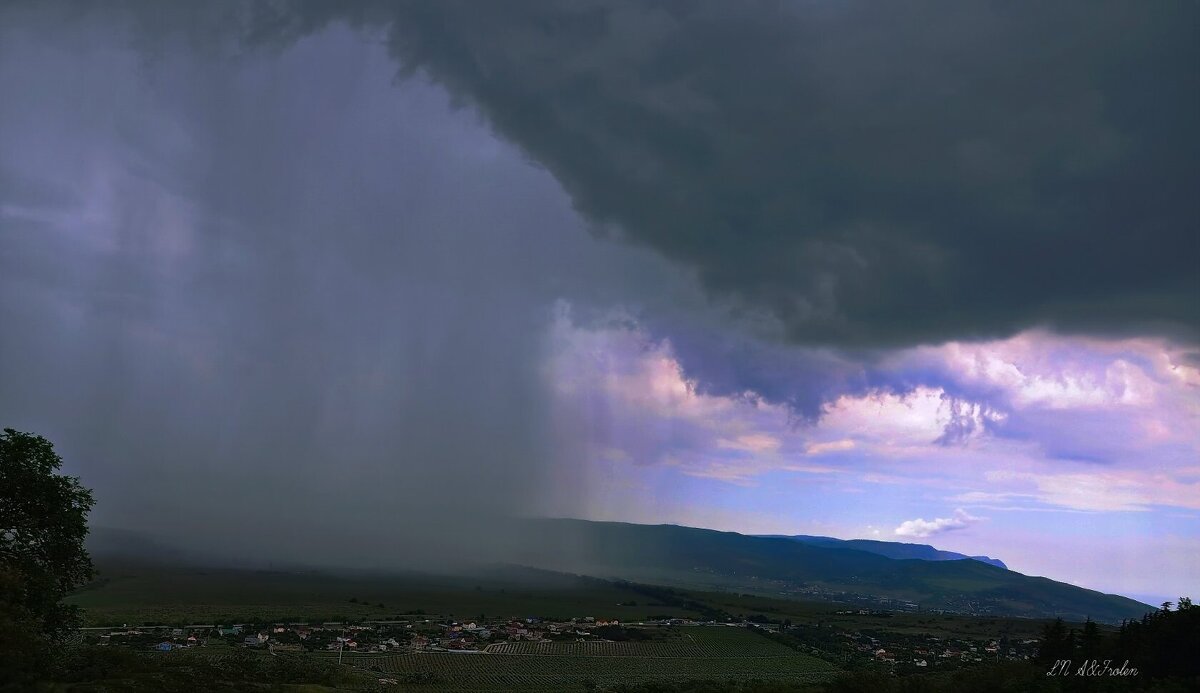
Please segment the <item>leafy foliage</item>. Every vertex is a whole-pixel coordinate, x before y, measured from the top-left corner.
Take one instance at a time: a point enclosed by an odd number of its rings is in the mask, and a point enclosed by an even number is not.
[[[0,435],[0,673],[0,681],[16,680],[44,669],[54,646],[61,643],[79,623],[78,607],[62,604],[63,597],[92,578],[95,572],[83,544],[87,531],[87,515],[94,503],[91,492],[80,485],[77,478],[56,474],[62,463],[49,441],[39,436],[6,429]]]

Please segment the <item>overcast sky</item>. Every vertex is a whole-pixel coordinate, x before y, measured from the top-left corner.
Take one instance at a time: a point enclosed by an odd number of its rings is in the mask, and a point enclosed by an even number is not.
[[[1019,571],[1156,600],[1199,591],[1200,557],[1200,40],[1195,3],[650,3],[503,3],[7,3],[0,16],[0,425],[46,434],[98,498],[93,524],[154,531],[205,548],[292,559],[315,551],[330,559],[442,538],[499,514],[539,514],[921,542],[999,557]]]

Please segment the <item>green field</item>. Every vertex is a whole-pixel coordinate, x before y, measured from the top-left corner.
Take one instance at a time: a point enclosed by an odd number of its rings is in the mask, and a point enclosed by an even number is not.
[[[732,679],[815,683],[833,678],[839,670],[825,661],[799,653],[744,628],[718,627],[680,627],[681,637],[673,641],[550,643],[511,643],[491,646],[487,653],[461,654],[431,652],[394,655],[353,655],[343,660],[359,669],[376,672],[380,677],[396,677],[401,683],[420,679],[424,682],[410,685],[413,690],[468,690],[475,691],[528,690],[551,691],[584,690],[588,683],[603,687],[663,680],[711,679],[724,681]],[[336,652],[319,655],[298,655],[336,657]]]
[[[99,580],[69,598],[69,602],[85,608],[86,625],[222,623],[289,621],[349,621],[383,619],[420,611],[430,615],[461,618],[538,616],[560,618],[588,616],[634,622],[657,616],[699,618],[700,611],[651,599],[619,584],[541,571],[512,569],[475,576],[447,576],[404,574],[349,577],[317,572],[285,572],[211,569],[101,561]],[[756,595],[677,590],[678,595],[737,617],[765,616],[778,621],[829,625],[848,630],[867,628],[905,633],[926,633],[943,637],[1036,637],[1045,620],[1010,617],[979,617],[897,612],[885,617],[835,613],[851,606]]]
[[[491,642],[482,653],[420,652],[345,653],[341,687],[376,689],[379,679],[395,679],[400,690],[425,691],[580,691],[656,681],[707,680],[754,680],[818,685],[837,676],[847,661],[842,635],[896,633],[892,646],[914,635],[975,639],[1037,637],[1043,620],[901,612],[858,613],[851,605],[796,600],[790,598],[637,585],[527,569],[494,567],[466,577],[403,573],[348,576],[317,572],[255,571],[101,561],[101,578],[69,599],[84,608],[90,624],[159,624],[356,621],[423,618],[433,621],[542,617],[558,620],[585,617],[620,620],[627,627],[638,628],[647,639]],[[248,660],[289,672],[289,663],[304,674],[288,680],[320,682],[338,678],[319,666],[336,662],[336,651],[267,653],[213,644],[184,653],[145,653],[168,670],[149,669],[150,691],[157,671],[180,677],[218,675],[237,681]],[[791,622],[796,636],[816,636],[802,643],[738,626],[638,626],[638,622],[664,616],[704,621],[717,612],[732,621]],[[277,680],[272,668],[254,680]],[[436,633],[432,624],[417,626]]]
[[[389,618],[414,612],[458,618],[541,616],[550,618],[593,617],[634,621],[657,615],[688,617],[697,615],[692,611],[667,605],[655,605],[616,584],[541,571],[514,569],[482,571],[476,576],[446,576],[405,573],[351,577],[317,572],[288,572],[210,569],[131,563],[100,563],[100,579],[67,600],[86,609],[86,625],[219,623],[289,621],[351,621]]]
[[[1043,626],[1051,620],[1000,616],[974,616],[955,614],[939,614],[924,612],[889,612],[886,617],[880,615],[838,614],[837,611],[858,610],[853,606],[752,595],[734,595],[726,593],[692,593],[702,597],[705,603],[732,613],[762,614],[776,620],[788,619],[797,624],[820,624],[846,630],[874,629],[909,634],[926,634],[942,637],[984,638],[1005,635],[1009,637],[1030,638],[1037,637]]]
[[[634,656],[674,658],[713,658],[780,657],[794,654],[793,650],[778,643],[764,638],[745,628],[712,626],[708,627],[680,627],[647,630],[669,630],[674,637],[635,642],[580,641],[572,642],[539,642],[521,641],[490,645],[487,652],[508,655],[612,657]]]

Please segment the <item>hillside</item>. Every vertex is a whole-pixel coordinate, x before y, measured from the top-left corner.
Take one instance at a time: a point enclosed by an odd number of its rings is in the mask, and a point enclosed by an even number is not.
[[[858,549],[812,545],[786,538],[760,537],[670,525],[648,525],[559,519],[528,521],[527,532],[538,537],[517,556],[524,564],[591,575],[697,587],[861,603],[875,600],[885,606],[970,613],[1036,617],[1059,616],[1073,620],[1093,619],[1110,623],[1139,618],[1153,607],[1121,596],[1104,594],[1041,577],[1028,576],[975,560],[897,560]]]
[[[970,559],[986,563],[1006,570],[1008,566],[1000,560],[986,556],[970,556],[956,552],[941,550],[929,545],[861,539],[845,540],[830,537],[803,535],[759,535],[768,538],[781,538],[808,544],[830,548],[846,548],[864,551],[895,559],[913,559],[933,561],[963,560]]]
[[[861,608],[940,610],[956,613],[994,616],[1055,617],[1081,621],[1088,617],[1107,624],[1140,617],[1152,607],[1124,597],[1104,594],[1041,577],[1028,576],[976,560],[930,560],[889,558],[842,541],[819,546],[787,537],[764,537],[670,525],[643,525],[563,519],[518,520],[519,531],[527,540],[477,557],[480,565],[502,563],[604,578],[699,589],[841,603]],[[114,533],[101,530],[88,542],[93,551],[125,562],[149,559],[157,563],[203,566],[231,565],[217,556],[199,556],[133,533]],[[313,565],[341,572],[353,566]],[[438,563],[408,568],[437,569]],[[305,566],[275,566],[297,571]]]

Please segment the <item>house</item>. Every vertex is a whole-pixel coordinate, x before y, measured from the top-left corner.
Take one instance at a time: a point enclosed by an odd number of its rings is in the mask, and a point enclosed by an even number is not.
[[[302,647],[297,643],[291,643],[289,644],[276,644],[271,647],[271,651],[301,651]]]
[[[257,647],[262,644],[257,635],[247,636],[243,639],[243,645],[250,647]]]

